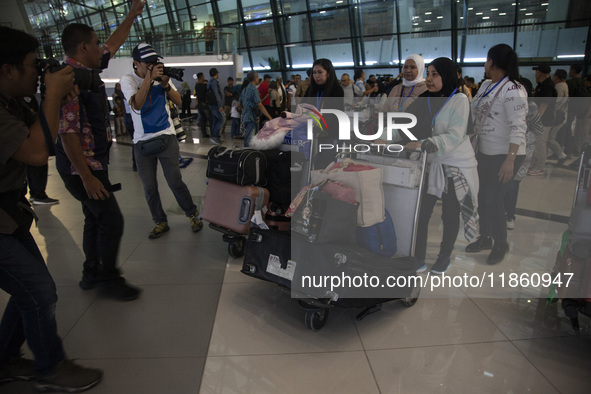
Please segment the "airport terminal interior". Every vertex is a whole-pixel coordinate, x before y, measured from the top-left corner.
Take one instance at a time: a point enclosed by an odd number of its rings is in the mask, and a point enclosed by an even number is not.
[[[153,224],[138,174],[132,168],[132,143],[128,136],[117,136],[111,148],[109,175],[112,183],[122,183],[122,190],[114,193],[126,221],[118,260],[127,281],[143,289],[139,299],[127,303],[103,298],[94,290],[83,291],[78,285],[83,264],[82,237],[84,219],[80,205],[66,189],[50,157],[47,194],[60,204],[34,206],[40,220],[31,230],[56,283],[59,297],[56,313],[59,333],[68,356],[84,365],[104,369],[104,379],[91,393],[570,393],[591,393],[591,318],[580,314],[580,331],[574,331],[559,302],[548,302],[549,287],[477,288],[450,286],[422,292],[410,308],[400,301],[383,303],[381,310],[357,321],[358,309],[333,307],[324,327],[316,332],[305,327],[305,311],[276,285],[241,274],[242,258],[231,258],[221,233],[207,227],[195,234],[159,172],[160,191],[171,230],[157,240],[147,238]],[[149,35],[157,51],[165,56],[192,57],[195,63],[242,59],[221,74],[222,88],[228,75],[240,79],[251,69],[289,80],[290,75],[304,72],[316,58],[327,57],[334,62],[338,76],[359,66],[369,74],[399,74],[400,64],[410,53],[420,53],[427,60],[442,56],[453,58],[478,82],[482,78],[488,47],[504,42],[516,49],[523,74],[533,80],[532,66],[546,62],[554,69],[568,69],[574,63],[589,65],[591,5],[585,0],[456,0],[401,0],[397,1],[333,0],[148,0],[142,18],[135,23],[130,37],[114,60],[129,58],[133,47]],[[521,274],[538,278],[552,271],[570,217],[577,178],[576,155],[563,162],[549,158],[544,176],[526,176],[520,186],[515,229],[508,230],[509,254],[500,264],[486,265],[486,253],[465,253],[467,242],[460,231],[447,274],[455,277]],[[70,22],[87,23],[105,39],[129,9],[128,1],[1,0],[7,12],[0,20],[40,38],[43,30],[51,36],[53,55],[60,57],[59,33]],[[207,154],[213,143],[202,135],[195,120],[182,120],[188,138],[180,146],[181,157],[194,160],[180,172],[200,210],[206,193]],[[426,264],[435,262],[442,234],[441,206],[439,202],[430,222]],[[197,37],[208,20],[219,30],[212,54],[207,54],[204,40]],[[34,393],[31,382],[13,382],[0,386],[0,394]],[[224,146],[243,145],[241,140],[231,140],[229,121],[222,136]],[[194,86],[193,71],[208,72],[209,66],[193,65],[184,79]],[[4,310],[9,295],[0,290],[0,310]],[[106,83],[110,95],[116,81]]]

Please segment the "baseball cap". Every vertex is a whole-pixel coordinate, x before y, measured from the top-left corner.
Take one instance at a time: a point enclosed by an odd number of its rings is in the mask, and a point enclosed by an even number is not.
[[[140,43],[134,48],[132,52],[132,56],[134,60],[147,63],[151,63],[163,57],[159,56],[151,45],[147,43]]]
[[[546,64],[543,64],[536,66],[531,69],[536,70],[538,70],[543,73],[548,74],[551,72],[551,67]]]

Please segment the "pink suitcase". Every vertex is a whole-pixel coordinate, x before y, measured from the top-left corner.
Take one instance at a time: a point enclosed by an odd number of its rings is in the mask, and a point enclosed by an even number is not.
[[[269,191],[265,188],[254,186],[241,186],[215,179],[210,178],[207,185],[204,203],[201,216],[205,220],[216,226],[215,229],[224,232],[224,229],[240,234],[248,235],[250,228],[250,221],[256,207],[260,209],[267,206],[269,198]]]

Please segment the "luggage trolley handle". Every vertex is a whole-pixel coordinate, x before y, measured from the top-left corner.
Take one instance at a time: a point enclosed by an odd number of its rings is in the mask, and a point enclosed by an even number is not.
[[[582,147],[581,151],[581,155],[578,169],[577,178],[573,200],[572,207],[571,209],[574,209],[577,203],[578,195],[581,188],[581,178],[585,173],[585,167],[587,166],[587,162],[591,159],[591,147],[589,143],[585,142]],[[587,180],[583,180],[583,183],[589,181]]]
[[[421,159],[420,157],[422,167],[420,179],[418,188],[417,199],[414,216],[413,228],[411,242],[411,247],[410,256],[415,256],[415,247],[418,228],[418,223],[423,190],[426,171],[427,159],[428,153],[419,149],[413,152],[419,152],[421,155]]]

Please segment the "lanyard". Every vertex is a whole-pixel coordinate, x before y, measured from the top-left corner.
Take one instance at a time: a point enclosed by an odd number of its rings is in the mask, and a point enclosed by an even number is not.
[[[413,85],[410,92],[397,106],[397,110],[402,110],[403,107],[404,109],[404,104],[405,102],[412,94],[416,85]],[[402,89],[401,88],[401,93],[400,97],[402,98],[403,95],[404,85]]]
[[[432,117],[432,131],[434,128],[434,123],[437,116],[441,110],[449,101],[452,97],[457,91],[458,89],[456,88],[447,99],[443,105],[437,112],[434,116],[433,116],[430,103],[430,97],[432,96],[428,96],[428,105],[430,113],[430,114]]]
[[[484,93],[479,99],[475,107],[475,109],[478,109],[482,99],[492,92],[505,78],[504,76],[501,80],[499,80],[493,87],[492,82],[489,86],[485,91]],[[489,88],[492,86],[492,87],[490,90]]]
[[[317,90],[317,97],[316,104],[317,104],[316,108],[320,110],[320,105],[322,101],[322,98],[324,91],[323,89],[322,94],[319,95]]]

